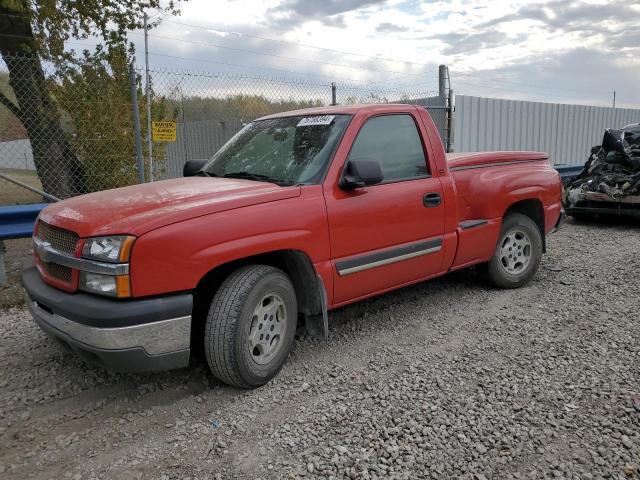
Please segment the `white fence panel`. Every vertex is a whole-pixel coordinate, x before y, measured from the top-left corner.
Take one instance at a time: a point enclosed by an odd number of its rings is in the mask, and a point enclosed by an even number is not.
[[[30,142],[28,139],[19,139],[17,140],[13,140],[0,142],[0,169],[12,169],[36,171]]]
[[[619,128],[632,123],[640,123],[640,109],[629,109],[519,101],[460,95],[455,96],[454,135],[453,150],[457,152],[511,150],[532,150],[549,152],[552,163],[579,165],[587,160],[592,146],[600,144],[605,128]]]

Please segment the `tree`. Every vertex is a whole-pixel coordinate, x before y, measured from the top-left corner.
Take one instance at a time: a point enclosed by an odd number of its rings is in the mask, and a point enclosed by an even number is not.
[[[60,114],[48,89],[42,65],[42,60],[58,63],[71,60],[72,56],[65,48],[65,42],[70,39],[84,39],[92,36],[100,38],[106,43],[125,44],[128,31],[142,28],[144,10],[151,10],[173,14],[179,13],[173,0],[162,6],[160,0],[102,0],[84,1],[46,0],[0,0],[0,52],[9,72],[9,83],[13,90],[15,101],[0,91],[0,103],[15,115],[25,127],[31,142],[36,170],[46,192],[62,198],[86,192],[84,166],[75,153],[61,125]],[[150,22],[149,28],[157,26],[157,22]]]
[[[298,100],[294,98],[277,100],[268,98],[262,95],[252,95],[242,94],[230,95],[221,98],[211,97],[204,97],[196,95],[183,96],[178,89],[174,98],[168,101],[170,106],[182,111],[185,121],[195,121],[217,119],[238,119],[246,121],[250,121],[262,116],[285,111],[324,106],[322,99],[310,100]]]
[[[133,47],[120,43],[97,48],[95,52],[85,51],[82,57],[71,63],[65,63],[59,66],[55,75],[48,80],[48,90],[55,99],[62,113],[63,128],[69,136],[69,142],[86,170],[84,185],[86,191],[96,191],[119,187],[136,183],[137,177],[130,92],[130,66],[133,61]],[[159,120],[175,120],[177,113],[168,110],[166,97],[158,95],[152,102],[152,117]],[[146,126],[146,98],[142,93],[140,78],[136,74],[136,80],[142,124]],[[154,151],[157,163],[163,160],[163,145],[158,145]]]

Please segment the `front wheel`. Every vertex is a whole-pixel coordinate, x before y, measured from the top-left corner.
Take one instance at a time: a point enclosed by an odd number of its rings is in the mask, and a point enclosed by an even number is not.
[[[522,214],[511,214],[504,219],[499,239],[493,256],[489,262],[482,266],[483,272],[490,283],[501,288],[517,288],[529,282],[537,271],[542,257],[542,237],[538,227],[531,218]]]
[[[286,274],[277,268],[264,265],[251,265],[238,269],[226,278],[214,296],[211,304],[206,322],[204,340],[205,353],[208,364],[214,376],[230,385],[243,388],[251,388],[260,386],[266,383],[280,371],[288,355],[294,338],[297,320],[297,302],[294,288]]]

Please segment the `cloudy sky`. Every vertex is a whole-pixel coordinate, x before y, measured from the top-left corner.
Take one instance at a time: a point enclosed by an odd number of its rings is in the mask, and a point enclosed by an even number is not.
[[[192,0],[182,6],[182,15],[178,17],[164,16],[161,25],[150,33],[150,62],[152,67],[235,73],[326,81],[372,83],[397,88],[437,90],[437,65],[443,63],[449,66],[455,93],[554,102],[611,105],[613,92],[617,90],[617,106],[640,106],[640,3],[629,0],[556,0],[546,1],[509,0],[501,1],[460,0],[425,1],[402,0]],[[131,38],[142,53],[141,36],[134,32]]]

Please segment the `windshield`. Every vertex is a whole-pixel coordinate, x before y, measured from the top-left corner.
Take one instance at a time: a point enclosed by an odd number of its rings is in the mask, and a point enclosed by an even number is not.
[[[351,117],[347,115],[313,115],[309,116],[294,116],[255,121],[247,125],[226,143],[211,159],[203,169],[204,173],[211,176],[233,178],[243,178],[276,183],[280,185],[315,184],[322,180],[336,146]]]

